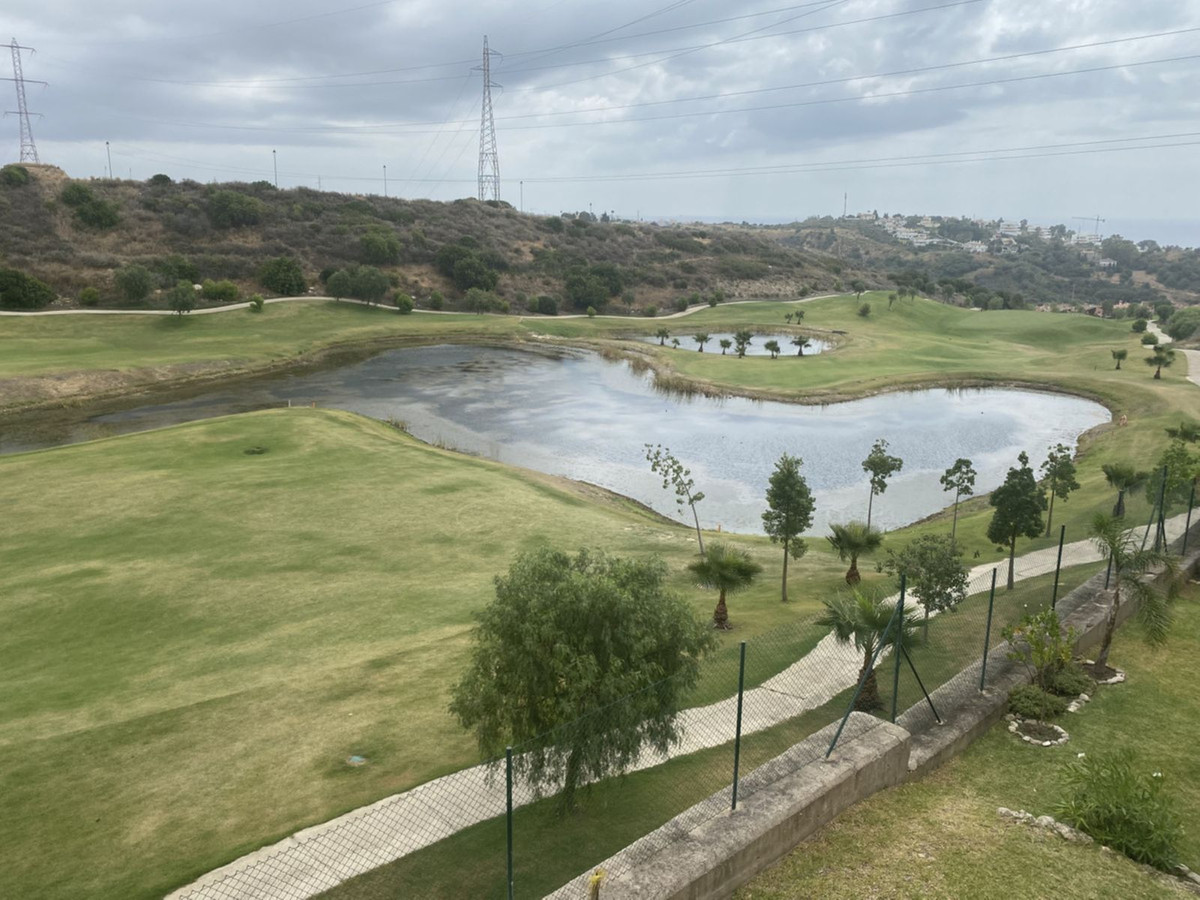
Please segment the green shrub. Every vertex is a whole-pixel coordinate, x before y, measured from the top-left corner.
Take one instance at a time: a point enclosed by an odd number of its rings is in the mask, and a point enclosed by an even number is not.
[[[390,287],[388,276],[380,270],[372,266],[353,265],[337,271],[326,282],[327,291],[336,299],[349,297],[373,303],[381,301]]]
[[[1179,863],[1177,848],[1183,833],[1173,797],[1166,792],[1164,779],[1160,772],[1146,773],[1135,771],[1135,758],[1129,750],[1078,757],[1068,763],[1063,773],[1064,793],[1052,812],[1057,819],[1089,835],[1100,844],[1118,850],[1133,860],[1165,870],[1169,870]]]
[[[296,259],[286,256],[280,256],[267,261],[261,268],[259,272],[259,280],[263,287],[278,294],[285,296],[295,296],[303,293],[306,289],[306,283],[299,263]]]
[[[372,229],[360,237],[360,252],[365,262],[382,265],[397,263],[400,255],[401,249],[399,241],[393,232],[377,229]]]
[[[869,317],[871,311],[871,307],[870,303],[864,303],[858,308],[857,314],[861,317],[865,318]]]
[[[249,304],[249,310],[255,313],[259,313],[263,312],[265,301],[261,294],[256,293],[250,296],[248,300]]]
[[[114,280],[124,299],[130,302],[137,302],[143,300],[150,292],[153,286],[153,277],[150,271],[142,265],[131,264],[122,267],[115,272]]]
[[[597,310],[593,307],[589,306],[586,311],[586,313],[589,318],[594,318],[597,314]]]
[[[1051,692],[1053,679],[1059,673],[1071,665],[1073,648],[1077,635],[1073,628],[1069,628],[1064,632],[1055,610],[1048,609],[1036,614],[1024,616],[1016,626],[1004,629],[1002,634],[1012,647],[1007,657],[1023,664],[1036,686],[1046,692]]]
[[[1071,663],[1049,674],[1047,687],[1052,692],[1060,696],[1073,698],[1085,693],[1091,693],[1095,686],[1093,681],[1082,669],[1077,663]]]
[[[149,263],[148,267],[160,277],[162,287],[171,287],[180,280],[186,280],[192,283],[197,283],[200,279],[198,266],[186,257],[178,254],[173,254],[168,256],[156,258]]]
[[[232,282],[227,280],[215,281],[207,278],[202,285],[201,295],[204,299],[231,303],[237,301],[240,293],[238,287]]]
[[[428,305],[431,310],[439,311],[444,308],[444,297],[440,291],[433,291],[430,296],[428,301]]]
[[[1067,701],[1063,698],[1047,692],[1036,685],[1020,685],[1011,691],[1009,697],[1009,711],[1022,718],[1048,721],[1066,712]]]
[[[27,169],[23,166],[12,164],[0,167],[0,184],[9,187],[19,187],[27,185],[30,181],[31,177]]]
[[[542,295],[537,298],[536,305],[536,311],[540,314],[550,316],[558,315],[558,304],[553,296]]]
[[[648,305],[643,311],[644,316],[651,318],[657,317],[659,311],[657,305]]]
[[[682,312],[688,310],[688,302],[686,297],[678,297],[674,302],[674,307],[677,311]]]
[[[407,315],[412,313],[415,307],[413,299],[410,295],[403,293],[397,293],[395,296],[395,302],[399,313],[403,315]]]
[[[95,288],[90,286],[82,289],[79,296],[79,301],[82,306],[87,307],[94,307],[98,306],[100,299],[99,291]]]
[[[95,201],[96,197],[92,191],[87,185],[76,182],[71,182],[59,193],[60,200],[66,205],[73,208]]]
[[[235,191],[221,190],[215,192],[209,197],[206,210],[211,223],[215,228],[233,228],[258,224],[263,218],[266,208],[262,201],[255,197]]]
[[[474,288],[490,291],[494,289],[498,282],[498,274],[476,255],[470,253],[456,261],[453,268],[453,279],[456,286],[463,291],[468,291]]]
[[[1142,345],[1147,346],[1156,346],[1159,342],[1157,335],[1150,333],[1144,333],[1140,340]]]
[[[33,277],[14,269],[0,268],[0,308],[26,310],[43,308],[55,299],[56,295],[48,285]]]
[[[176,313],[180,315],[191,312],[195,307],[196,303],[195,296],[195,291],[191,283],[185,280],[180,280],[166,295],[167,306]]]
[[[1147,320],[1143,318],[1136,318],[1130,327],[1133,333],[1145,333],[1148,325]]]
[[[540,220],[540,225],[548,231],[561,234],[564,230],[564,224],[561,216],[549,216]]]
[[[147,182],[152,186],[159,187],[171,185],[173,181],[168,175],[161,173],[154,174]]]

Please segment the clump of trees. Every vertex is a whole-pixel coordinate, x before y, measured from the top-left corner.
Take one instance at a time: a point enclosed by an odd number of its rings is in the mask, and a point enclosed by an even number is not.
[[[258,275],[260,284],[266,289],[283,296],[296,296],[305,292],[307,285],[300,264],[295,258],[288,256],[281,256],[268,260],[260,269]]]
[[[45,283],[16,269],[0,268],[0,308],[19,310],[30,310],[41,309],[53,301],[56,296],[53,290]]]
[[[351,298],[363,300],[369,303],[378,303],[383,299],[390,287],[390,282],[386,274],[374,266],[362,265],[352,265],[336,271],[326,280],[326,290],[334,299]]]
[[[153,287],[153,275],[146,267],[138,264],[131,264],[119,268],[114,274],[114,281],[125,300],[136,303],[146,299]]]
[[[213,228],[228,229],[259,224],[265,216],[266,206],[259,198],[237,191],[229,190],[216,190],[207,198],[206,213]]]
[[[73,209],[76,220],[83,225],[100,229],[107,229],[116,226],[120,219],[118,207],[114,203],[97,196],[88,185],[73,181],[65,187],[59,195],[62,202]]]

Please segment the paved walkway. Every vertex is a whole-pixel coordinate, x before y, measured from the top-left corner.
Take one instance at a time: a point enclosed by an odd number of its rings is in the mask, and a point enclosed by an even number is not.
[[[503,779],[488,778],[488,769],[481,764],[426,783],[301,832],[214,871],[169,895],[167,900],[302,900],[327,890],[346,880],[421,849],[476,823],[501,815],[505,808]],[[831,635],[821,640],[808,655],[744,695],[743,734],[764,730],[823,704],[856,682],[862,658],[852,647],[838,644]],[[679,717],[681,743],[670,752],[669,758],[728,743],[735,729],[736,695],[713,704],[683,711]],[[1014,578],[1021,581],[1054,571],[1058,548],[1050,547],[1017,557]],[[1063,567],[1101,561],[1101,555],[1089,540],[1064,545]],[[1003,564],[978,566],[969,572],[976,592],[987,580],[995,567],[1001,584],[1006,574]],[[662,764],[669,756],[647,751],[630,770],[635,771]],[[1173,540],[1184,533],[1184,515],[1167,521],[1167,536]],[[516,784],[513,805],[522,806],[534,800],[527,786]]]
[[[1187,365],[1187,380],[1200,387],[1200,350],[1175,348],[1176,352],[1184,357]],[[1158,337],[1161,343],[1171,343],[1172,339],[1161,328],[1156,322],[1150,321],[1147,325],[1147,331]]]

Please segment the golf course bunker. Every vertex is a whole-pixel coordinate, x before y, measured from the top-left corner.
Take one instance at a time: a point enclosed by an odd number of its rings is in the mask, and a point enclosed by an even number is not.
[[[799,348],[791,341],[801,336],[793,333],[763,333],[754,335],[746,350],[745,356],[768,357],[770,353],[765,346],[765,342],[773,340],[779,344],[781,357],[797,356]],[[666,338],[664,346],[668,349],[697,352],[699,347],[691,333],[675,333],[670,337]],[[719,342],[723,339],[730,341],[731,345],[726,351],[726,355],[735,355],[733,332],[711,332],[703,352],[721,355],[722,349]],[[832,348],[832,343],[810,336],[804,335],[808,342],[803,349],[803,356],[817,355]],[[635,339],[641,342],[660,345],[660,338],[656,336],[641,336]],[[672,338],[679,340],[679,348],[673,347]]]
[[[421,440],[514,465],[590,482],[633,498],[679,520],[673,493],[664,490],[644,459],[644,444],[664,443],[686,464],[705,498],[697,507],[703,527],[759,534],[767,479],[782,452],[798,455],[816,497],[815,532],[825,531],[828,523],[866,517],[868,486],[861,464],[876,438],[886,438],[905,466],[874,504],[873,525],[895,529],[946,507],[954,497],[942,491],[938,477],[961,456],[974,461],[977,494],[999,485],[1020,451],[1027,451],[1036,470],[1050,445],[1060,442],[1073,446],[1080,434],[1111,419],[1108,410],[1095,402],[1060,394],[996,388],[899,392],[821,407],[733,398],[680,397],[656,391],[650,377],[583,351],[556,356],[477,346],[443,345],[386,351],[364,361],[323,371],[244,382],[174,403],[142,407],[83,420],[40,446],[140,430],[236,412],[293,405],[339,408],[400,423]],[[3,450],[33,449],[20,435],[11,435]]]

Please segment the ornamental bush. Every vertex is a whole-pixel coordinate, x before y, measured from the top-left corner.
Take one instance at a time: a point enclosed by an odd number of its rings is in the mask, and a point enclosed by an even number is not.
[[[1031,684],[1018,686],[1011,691],[1009,697],[1009,711],[1021,718],[1048,721],[1065,713],[1068,704],[1065,699],[1043,690],[1037,686]]]

